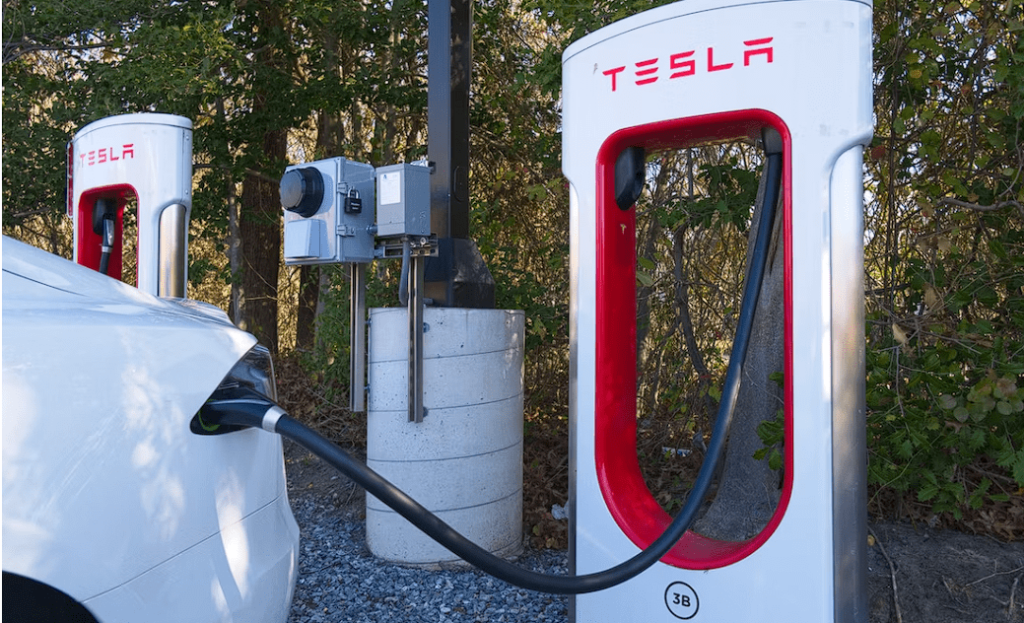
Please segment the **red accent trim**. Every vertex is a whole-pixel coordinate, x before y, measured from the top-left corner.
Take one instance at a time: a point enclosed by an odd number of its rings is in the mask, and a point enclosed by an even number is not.
[[[79,264],[98,271],[102,252],[101,247],[102,239],[100,235],[95,233],[92,228],[92,215],[96,200],[102,197],[112,197],[117,199],[117,214],[115,222],[115,237],[108,268],[109,273],[119,279],[122,273],[123,261],[123,228],[125,207],[129,196],[138,196],[134,187],[128,184],[118,184],[89,189],[82,194],[77,207],[78,215],[76,237],[76,257]],[[136,285],[139,277],[136,272]]]
[[[783,192],[786,386],[784,414],[786,423],[785,457],[786,467],[782,495],[773,517],[761,532],[745,542],[718,541],[690,532],[661,560],[667,564],[687,569],[710,569],[729,565],[753,553],[767,540],[781,522],[791,496],[793,471],[792,353],[791,136],[781,117],[765,110],[753,109],[664,121],[619,130],[606,139],[597,157],[597,203],[595,450],[596,475],[605,501],[617,524],[638,548],[647,548],[665,529],[671,520],[654,499],[643,480],[636,455],[636,289],[635,210],[621,211],[614,202],[614,169],[617,156],[627,146],[642,146],[648,150],[677,149],[698,144],[745,137],[757,137],[764,126],[772,127],[781,134],[784,146]]]

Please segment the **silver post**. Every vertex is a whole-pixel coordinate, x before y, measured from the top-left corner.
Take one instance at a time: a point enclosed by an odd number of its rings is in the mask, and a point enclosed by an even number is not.
[[[421,423],[423,419],[423,351],[424,303],[423,291],[426,258],[418,253],[413,253],[411,260],[412,264],[409,282],[408,312],[409,324],[408,399],[409,412],[408,417],[410,422]]]
[[[157,295],[161,297],[182,298],[186,297],[187,267],[187,210],[184,205],[175,204],[167,207],[160,214],[159,222],[158,249]]]
[[[351,290],[350,303],[350,410],[355,413],[364,412],[366,408],[365,383],[366,373],[366,264],[360,263],[350,263],[350,286]]]

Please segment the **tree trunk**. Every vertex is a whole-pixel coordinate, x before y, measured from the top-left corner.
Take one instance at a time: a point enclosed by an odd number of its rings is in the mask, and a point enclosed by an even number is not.
[[[755,460],[752,455],[763,445],[755,430],[761,422],[773,419],[783,404],[783,391],[769,376],[784,369],[784,274],[781,237],[782,210],[778,208],[772,235],[772,244],[762,284],[735,412],[716,496],[704,516],[695,523],[695,530],[708,536],[726,540],[743,540],[756,534],[766,525],[777,505],[780,495],[781,474],[768,468],[768,460]],[[754,214],[748,246],[748,264],[761,213],[759,209]],[[764,192],[764,177],[757,195],[759,206]]]
[[[316,265],[303,265],[300,269],[300,280],[298,296],[296,338],[296,348],[302,350],[312,350],[317,343],[318,319],[323,307],[320,301],[320,296],[324,283],[322,266]],[[344,130],[340,117],[331,111],[322,110],[317,113],[317,130],[315,154],[317,159],[340,156]],[[342,78],[342,69],[338,36],[333,30],[328,28],[323,32],[323,43],[326,56],[332,63],[336,79],[340,82]]]
[[[278,177],[287,157],[287,128],[273,120],[273,112],[282,105],[280,76],[291,73],[288,48],[283,47],[285,22],[281,5],[268,0],[254,3],[254,35],[260,46],[254,53],[254,65],[251,110],[252,117],[257,121],[247,148],[251,150],[259,144],[259,151],[248,155],[256,156],[242,183],[239,229],[241,242],[241,278],[244,297],[241,313],[246,329],[274,354],[278,353],[278,289],[281,255],[282,221]],[[261,171],[273,171],[273,177]]]
[[[231,289],[229,305],[229,316],[232,322],[240,328],[245,329],[245,321],[241,311],[245,308],[245,299],[244,290],[241,279],[242,271],[242,243],[240,229],[240,222],[239,203],[236,194],[236,181],[230,178],[227,182],[228,213],[229,232],[227,246],[227,253],[231,278]]]
[[[242,191],[242,212],[239,225],[240,236],[244,242],[242,250],[242,283],[245,294],[244,307],[242,311],[246,330],[255,335],[261,343],[274,353],[278,351],[277,298],[281,245],[281,212],[278,186],[273,180],[251,173],[244,179]],[[286,154],[286,130],[272,130],[263,135],[263,151],[266,162],[283,162]]]
[[[316,326],[320,287],[320,278],[321,270],[319,266],[313,265],[302,265],[299,272],[300,278],[298,297],[296,336],[296,349],[308,351],[312,350],[316,341]]]

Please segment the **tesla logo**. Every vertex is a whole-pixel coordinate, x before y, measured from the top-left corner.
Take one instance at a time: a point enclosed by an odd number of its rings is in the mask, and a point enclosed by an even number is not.
[[[130,144],[124,144],[119,147],[106,147],[80,153],[79,156],[81,166],[89,166],[126,159],[134,159],[134,143]]]
[[[639,86],[653,84],[663,77],[670,80],[695,75],[700,69],[709,73],[728,70],[734,68],[735,62],[727,62],[721,56],[716,60],[715,47],[707,47],[704,54],[699,55],[697,50],[682,51],[668,56],[666,61],[665,57],[657,57],[636,62],[632,66],[624,65],[604,71],[603,75],[610,77],[611,91],[616,92],[622,78],[633,78],[633,82]],[[772,63],[774,59],[772,37],[743,41],[744,49],[742,55],[743,66],[749,66],[756,57],[763,57],[764,62]],[[620,76],[627,68],[631,69],[627,76]]]

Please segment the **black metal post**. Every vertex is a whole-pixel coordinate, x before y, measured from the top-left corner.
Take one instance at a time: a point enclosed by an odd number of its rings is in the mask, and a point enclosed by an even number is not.
[[[469,179],[470,95],[472,59],[472,0],[428,0],[428,157],[434,167],[431,179],[431,230],[439,238],[439,255],[427,262],[425,281],[425,296],[433,300],[435,305],[450,307],[494,308],[494,282],[475,244],[469,237],[469,216],[470,202]]]

